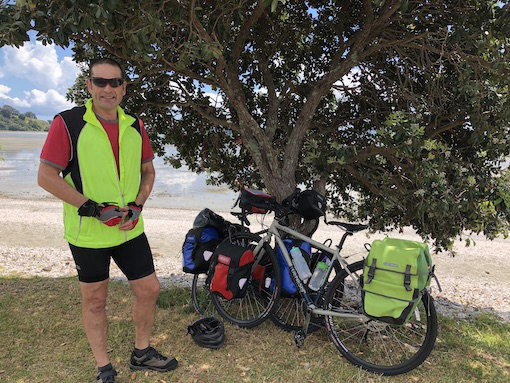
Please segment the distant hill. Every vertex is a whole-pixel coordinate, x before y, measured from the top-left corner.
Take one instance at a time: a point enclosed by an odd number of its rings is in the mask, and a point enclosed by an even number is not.
[[[47,131],[49,128],[49,122],[37,119],[37,117],[34,113],[30,112],[25,113],[21,113],[10,105],[5,105],[0,108],[0,130],[19,131]]]

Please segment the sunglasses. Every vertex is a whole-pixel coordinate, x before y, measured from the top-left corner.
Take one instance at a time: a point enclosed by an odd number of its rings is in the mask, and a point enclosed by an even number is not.
[[[114,78],[108,79],[97,77],[91,77],[90,79],[93,85],[94,85],[101,88],[107,87],[105,86],[110,85],[110,87],[115,88],[121,86],[124,82],[125,80],[121,78]]]

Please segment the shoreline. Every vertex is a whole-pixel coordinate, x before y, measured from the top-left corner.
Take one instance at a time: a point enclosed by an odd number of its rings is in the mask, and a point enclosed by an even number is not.
[[[37,173],[40,160],[39,158],[46,136],[45,132],[0,131],[0,155],[4,160],[0,162],[0,198],[25,199],[40,199],[55,198],[37,185]],[[153,205],[158,204],[164,207],[186,209],[190,206],[201,207],[205,201],[214,200],[214,205],[218,209],[230,209],[238,195],[225,186],[211,186],[206,183],[206,173],[199,174],[189,171],[186,166],[176,169],[166,164],[162,156],[156,156],[153,162],[156,170],[156,180],[150,197],[147,203]],[[166,154],[171,154],[175,150],[170,146],[166,146]]]
[[[458,254],[454,257],[445,252],[434,254],[431,247],[432,258],[436,266],[436,274],[444,291],[440,292],[434,280],[430,286],[439,312],[461,318],[469,317],[483,311],[495,313],[504,321],[510,322],[510,263],[507,258],[510,253],[510,239],[498,238],[491,242],[480,236],[472,236],[476,244],[467,247],[460,240],[455,243],[454,249]],[[54,198],[35,199],[11,198],[0,195],[3,220],[0,230],[0,277],[67,277],[75,275],[74,263],[67,243],[63,238],[62,203]],[[164,289],[167,285],[190,285],[191,276],[182,272],[180,250],[186,233],[191,227],[195,216],[202,209],[158,207],[156,197],[149,202],[144,210],[145,230],[153,251],[156,271]],[[349,263],[361,259],[366,253],[364,244],[387,236],[381,233],[369,234],[362,232],[349,237],[345,245],[343,256],[350,254]],[[325,225],[322,221],[313,238],[321,242],[329,238],[338,239],[341,233],[338,228]],[[403,233],[388,233],[392,237],[422,241],[411,229],[406,228]],[[110,270],[112,279],[126,280],[113,262]],[[237,222],[228,212],[211,209],[229,221]],[[252,230],[257,231],[261,226],[252,215]]]

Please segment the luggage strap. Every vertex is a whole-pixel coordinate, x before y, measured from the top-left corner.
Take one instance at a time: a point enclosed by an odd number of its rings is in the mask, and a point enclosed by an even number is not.
[[[404,284],[406,291],[411,291],[412,289],[410,285],[411,285],[411,265],[406,265],[406,268],[404,280]]]
[[[370,265],[368,273],[368,277],[365,283],[368,284],[372,281],[375,275],[375,271],[377,267],[377,259],[375,258],[372,259],[372,264]]]

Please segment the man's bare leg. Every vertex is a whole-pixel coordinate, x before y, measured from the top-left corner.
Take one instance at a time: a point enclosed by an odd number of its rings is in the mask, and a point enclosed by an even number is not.
[[[82,298],[82,319],[84,328],[94,357],[99,368],[110,363],[109,357],[107,351],[107,325],[106,304],[108,292],[108,285],[109,279],[104,281],[91,283],[86,283],[80,282]]]
[[[135,349],[132,353],[129,365],[130,369],[135,370],[143,370],[150,369],[161,372],[166,372],[177,368],[178,363],[175,358],[163,356],[152,347],[150,345],[150,339],[155,319],[156,305],[157,298],[160,290],[160,285],[155,273],[150,274],[152,275],[129,282],[134,293],[133,318],[135,329]]]
[[[146,349],[150,344],[150,338],[154,323],[155,317],[157,296],[158,297],[160,289],[160,284],[154,272],[148,276],[133,281],[129,281],[134,294],[133,313],[133,320],[135,328],[135,348],[140,349]]]

